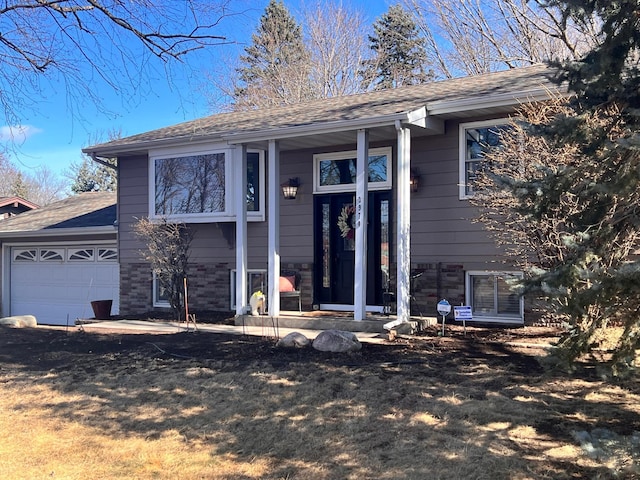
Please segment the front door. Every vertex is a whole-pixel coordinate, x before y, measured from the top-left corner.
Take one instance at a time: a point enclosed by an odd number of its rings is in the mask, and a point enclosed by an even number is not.
[[[355,246],[354,213],[355,197],[353,193],[339,193],[336,194],[317,195],[315,199],[315,266],[316,302],[327,305],[354,305]],[[382,305],[382,293],[388,287],[389,275],[389,247],[390,233],[389,229],[390,195],[388,191],[369,192],[369,199],[367,265],[367,305]]]

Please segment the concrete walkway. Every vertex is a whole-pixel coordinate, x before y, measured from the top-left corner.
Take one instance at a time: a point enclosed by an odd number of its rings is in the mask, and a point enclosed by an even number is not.
[[[82,324],[76,327],[88,332],[104,333],[117,332],[134,334],[139,333],[170,334],[195,331],[192,322],[188,326],[182,322],[156,322],[140,320],[115,320],[113,321],[102,321]],[[291,332],[298,332],[313,340],[322,330],[317,330],[280,327],[265,318],[264,324],[259,326],[253,325],[230,325],[201,323],[196,326],[197,331],[203,333],[215,333],[258,336],[272,338],[282,338]],[[384,343],[386,339],[383,334],[367,332],[353,332],[361,342],[374,343]]]

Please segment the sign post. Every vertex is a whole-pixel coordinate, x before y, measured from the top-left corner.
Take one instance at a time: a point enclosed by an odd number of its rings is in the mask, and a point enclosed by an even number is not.
[[[439,335],[444,336],[445,334],[445,319],[447,315],[451,312],[451,306],[447,300],[445,299],[444,299],[437,303],[437,309],[438,313],[442,316],[442,331]]]
[[[472,320],[472,313],[471,306],[454,306],[454,317],[456,321],[462,320],[463,322],[464,335],[466,336],[466,320]]]

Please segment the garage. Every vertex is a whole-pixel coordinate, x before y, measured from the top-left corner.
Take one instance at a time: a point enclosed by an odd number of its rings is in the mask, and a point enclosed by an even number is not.
[[[74,325],[77,319],[94,318],[94,313],[90,302],[98,300],[112,300],[111,315],[119,314],[119,293],[118,230],[116,221],[117,205],[116,193],[111,192],[85,192],[14,216],[0,221],[0,316],[23,315],[34,315],[39,324],[56,325]]]
[[[94,317],[90,302],[96,300],[113,299],[112,315],[118,313],[119,275],[116,245],[99,245],[58,246],[54,245],[38,246],[14,246],[11,250],[10,295],[11,315],[34,315],[39,324],[60,325],[74,325],[76,319]]]

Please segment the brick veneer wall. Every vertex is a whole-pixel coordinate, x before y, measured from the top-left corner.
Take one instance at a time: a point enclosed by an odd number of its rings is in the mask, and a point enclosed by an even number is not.
[[[125,316],[129,315],[142,314],[150,310],[152,306],[152,277],[149,265],[145,263],[120,263],[120,314]]]
[[[414,298],[411,302],[411,315],[417,315],[421,313],[427,316],[432,316],[437,314],[436,304],[445,297],[453,305],[465,304],[465,272],[462,264],[426,263],[423,264],[413,264],[411,270],[411,291]],[[391,268],[391,284],[395,286],[396,268],[395,263]]]
[[[230,267],[228,263],[217,263],[215,264],[191,264],[187,272],[189,305],[193,311],[229,311],[230,285]],[[150,266],[145,263],[126,263],[120,265],[120,315],[127,315],[142,314],[153,309],[153,299],[152,292],[153,284]]]
[[[465,298],[465,273],[462,265],[434,263],[412,265],[412,276],[419,275],[413,280],[412,291],[416,301],[411,304],[412,313],[417,315],[419,309],[423,315],[433,315],[438,301],[445,297],[452,305],[464,304]],[[230,311],[230,271],[236,266],[229,263],[216,263],[214,264],[191,264],[188,275],[189,308],[194,311]],[[120,311],[122,315],[142,314],[152,309],[152,276],[149,265],[144,263],[128,263],[120,265]],[[303,310],[311,310],[313,302],[313,263],[282,263],[281,270],[298,271],[301,275],[302,305]],[[297,305],[286,303],[292,299],[283,299],[281,308],[297,310]],[[395,265],[391,265],[392,283],[395,284]]]
[[[301,278],[300,282],[302,310],[311,310],[313,302],[313,264],[309,263],[281,263],[281,271],[295,271],[299,273]],[[281,301],[281,309],[286,310],[297,310],[297,299],[288,298],[290,299],[283,298]]]

